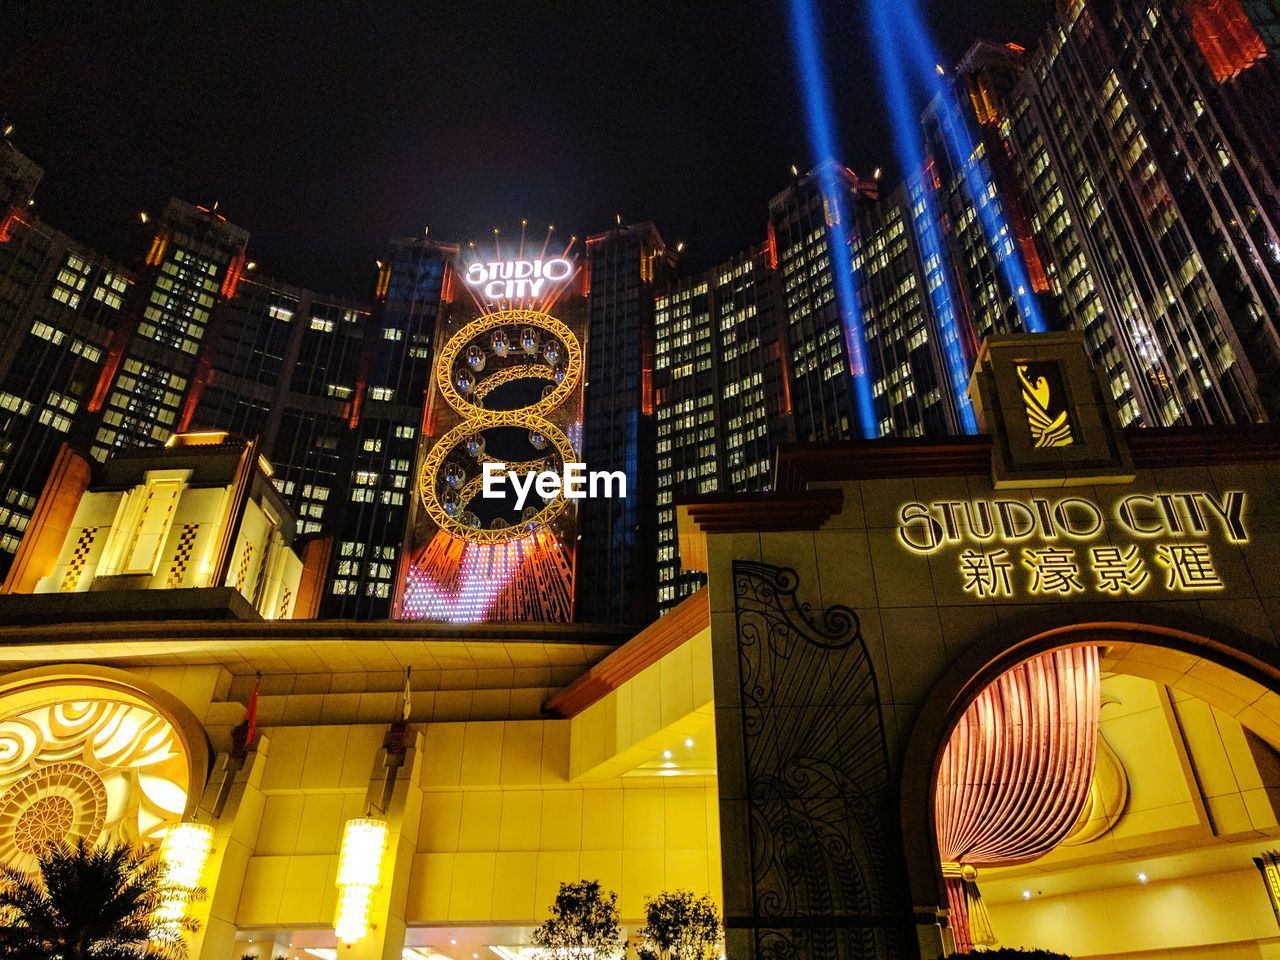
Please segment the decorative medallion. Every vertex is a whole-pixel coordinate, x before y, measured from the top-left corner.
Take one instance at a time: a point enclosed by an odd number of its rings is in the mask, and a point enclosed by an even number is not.
[[[108,840],[148,844],[158,842],[168,827],[181,820],[186,807],[189,784],[188,760],[179,736],[170,722],[148,706],[109,699],[69,699],[37,707],[25,706],[8,713],[0,701],[0,862],[24,870],[33,869],[40,851],[51,843]],[[86,688],[77,685],[69,694],[82,696]]]
[[[23,869],[31,868],[42,849],[52,843],[72,842],[81,838],[91,842],[96,841],[102,832],[108,808],[107,792],[101,778],[91,769],[81,763],[61,762],[38,769],[10,787],[0,799],[0,855],[7,864]]]

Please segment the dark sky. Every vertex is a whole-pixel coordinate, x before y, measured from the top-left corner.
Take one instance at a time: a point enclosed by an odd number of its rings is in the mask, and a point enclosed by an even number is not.
[[[157,211],[170,195],[209,204],[251,232],[250,253],[267,272],[321,291],[364,296],[386,237],[418,234],[425,224],[442,240],[484,239],[495,226],[555,224],[564,234],[603,230],[618,212],[627,220],[654,219],[668,241],[686,240],[686,266],[700,269],[761,238],[768,198],[786,185],[788,164],[810,162],[785,30],[786,0],[580,0],[350,3],[268,2],[190,4],[160,0],[0,0],[0,112],[18,126],[13,142],[47,170],[36,208],[55,227],[119,257],[137,254],[139,210]],[[844,155],[858,172],[895,167],[860,0],[822,0],[827,47]],[[975,37],[1034,41],[1047,17],[1051,0],[933,0],[927,8],[945,59],[952,63]]]

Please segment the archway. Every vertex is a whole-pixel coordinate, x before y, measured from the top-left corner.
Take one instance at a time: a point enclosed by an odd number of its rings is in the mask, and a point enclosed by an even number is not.
[[[23,671],[0,679],[0,860],[19,869],[31,869],[45,843],[79,840],[157,844],[171,826],[193,814],[208,775],[209,748],[202,728],[180,701],[151,684],[120,671],[77,665]]]
[[[1038,612],[1041,622],[1023,632],[1013,628],[978,642],[952,664],[935,686],[908,739],[904,761],[901,802],[910,891],[921,917],[947,902],[939,857],[933,808],[943,750],[967,707],[1003,673],[1042,654],[1071,647],[1090,646],[1100,648],[1104,684],[1125,684],[1122,699],[1137,702],[1147,689],[1160,692],[1176,740],[1183,732],[1179,725],[1183,714],[1195,708],[1217,719],[1219,728],[1234,727],[1236,740],[1243,743],[1242,733],[1259,742],[1264,767],[1274,772],[1280,751],[1280,658],[1270,645],[1236,631],[1186,617],[1166,618],[1159,611],[1142,611],[1157,622],[1095,620],[1046,624],[1043,618],[1070,614]],[[1005,896],[1016,882],[1024,898],[1041,895],[1033,879],[1050,873],[1055,910],[1078,909],[1057,893],[1062,887],[1053,871],[1073,862],[1063,846],[1035,861],[1035,870],[996,868],[988,876],[1005,879]],[[1215,852],[1233,857],[1236,884],[1249,898],[1260,937],[1272,926],[1264,889],[1251,865],[1245,843]],[[1119,829],[1089,851],[1095,859],[1106,858],[1103,849],[1114,850],[1118,867],[1140,845]],[[1155,949],[1103,951],[1076,946],[1082,956],[1148,957],[1162,952]],[[1249,836],[1258,853],[1277,843],[1280,833],[1272,819],[1267,830]],[[1214,822],[1213,810],[1200,811],[1216,844],[1231,831]],[[1104,836],[1116,820],[1097,827],[1091,840]],[[1136,868],[1134,883],[1147,883],[1147,874]],[[1199,770],[1188,769],[1187,778],[1198,785]],[[1193,895],[1186,883],[1178,891],[1184,899]],[[1221,957],[1253,956],[1247,953],[1226,951]],[[1280,940],[1280,928],[1269,933]],[[1173,949],[1167,956],[1183,956]]]

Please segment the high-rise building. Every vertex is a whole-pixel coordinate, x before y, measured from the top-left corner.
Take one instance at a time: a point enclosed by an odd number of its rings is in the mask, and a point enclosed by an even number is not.
[[[340,479],[333,496],[344,505],[339,511],[329,592],[321,606],[324,615],[366,619],[389,617],[408,522],[409,502],[415,487],[413,475],[427,386],[431,377],[434,340],[448,263],[457,258],[458,247],[425,238],[393,241],[378,270],[374,310],[352,399],[349,427],[339,444]]]
[[[964,343],[946,343],[946,338],[957,334],[942,323],[937,306],[930,297],[925,269],[944,269],[936,257],[926,263],[915,231],[908,187],[902,186],[883,199],[864,202],[858,207],[853,238],[852,262],[858,296],[879,436],[909,436],[942,435],[960,432],[956,396],[968,386]],[[945,360],[948,348],[955,352],[954,371]]]
[[[994,121],[1012,146],[1025,182],[1034,184],[1040,232],[1071,229],[1073,236],[1058,244],[1059,284],[1068,294],[1072,323],[1086,329],[1103,316],[1119,349],[1107,367],[1113,391],[1124,397],[1119,368],[1124,366],[1135,408],[1131,419],[1153,424],[1218,423],[1267,419],[1278,413],[1277,384],[1280,373],[1280,252],[1274,146],[1267,128],[1245,104],[1264,105],[1277,95],[1276,67],[1237,0],[1208,4],[1116,2],[1066,4],[1009,93],[1007,113]],[[1105,337],[1092,336],[1092,347],[1106,354]]]
[[[215,338],[209,336],[216,305],[233,297],[246,264],[247,233],[213,210],[172,199],[156,223],[154,237],[131,294],[124,301],[101,375],[88,402],[88,412],[96,416],[82,424],[92,432],[90,453],[101,463],[116,449],[162,444],[191,418],[201,388],[210,376]]]
[[[1084,240],[1067,205],[1057,167],[1053,164],[1045,134],[1027,98],[1014,92],[1025,69],[1025,51],[1019,45],[976,42],[957,67],[958,89],[968,97],[978,138],[1015,227],[1017,244],[1054,326],[1081,329],[1095,364],[1105,378],[1123,425],[1160,422],[1160,399],[1141,389],[1149,373],[1149,362],[1133,339],[1117,334],[1117,306],[1105,293],[1107,284],[1084,249]]]
[[[873,180],[862,180],[844,166],[832,171],[841,193],[837,198],[824,196],[818,171],[796,176],[791,184],[769,202],[769,245],[775,252],[783,282],[792,395],[797,435],[799,440],[826,440],[862,436],[855,393],[849,338],[859,333],[849,329],[848,313],[854,306],[838,303],[835,270],[842,259],[846,267],[852,252],[833,249],[838,241],[832,226],[838,217],[852,218],[857,207],[878,197],[878,184]]]
[[[125,268],[79,245],[27,212],[25,204],[8,208],[0,235],[0,577],[7,571],[62,445],[70,440],[99,377],[109,342],[134,278]]]
[[[652,619],[656,594],[654,571],[656,486],[653,453],[656,441],[654,402],[655,301],[658,290],[666,288],[675,279],[677,253],[667,247],[653,223],[622,225],[587,239],[588,296],[587,382],[584,392],[583,460],[591,470],[625,472],[628,481],[627,496],[583,501],[579,519],[580,538],[577,565],[577,620],[605,623],[644,623]]]
[[[655,395],[657,474],[657,580],[659,612],[664,613],[700,586],[704,578],[695,572],[682,571],[677,543],[675,502],[688,495],[770,490],[774,451],[779,443],[793,438],[780,277],[769,245],[758,245],[704,273],[680,280],[658,297],[656,304]]]

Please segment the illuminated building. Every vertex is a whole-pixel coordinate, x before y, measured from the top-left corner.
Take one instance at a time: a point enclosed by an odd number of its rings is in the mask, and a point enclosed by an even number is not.
[[[860,205],[854,231],[852,264],[861,304],[878,436],[916,436],[960,433],[962,421],[956,407],[957,388],[962,395],[968,379],[964,342],[952,344],[956,360],[954,373],[945,360],[944,328],[929,292],[925,261],[913,225],[910,191],[904,185],[882,199]],[[967,380],[956,384],[962,371]]]
[[[992,95],[990,120],[1008,145],[1038,221],[1037,239],[1057,266],[1054,289],[1063,295],[1071,324],[1083,328],[1112,381],[1112,392],[1137,423],[1231,423],[1275,416],[1275,372],[1280,369],[1278,280],[1280,267],[1273,170],[1279,152],[1273,134],[1277,70],[1238,0],[1214,2],[1141,4],[1124,2],[1066,4],[1037,50],[998,69],[1019,76],[1003,93],[991,83],[992,71],[981,66],[970,85],[976,99]]]
[[[217,434],[179,434],[168,447],[122,451],[101,465],[102,483],[88,482],[89,458],[67,463],[41,497],[0,605],[0,861],[27,868],[48,840],[129,838],[158,851],[176,887],[157,924],[183,908],[201,922],[189,945],[192,960],[277,957],[523,957],[561,882],[589,878],[614,891],[629,935],[643,922],[645,898],[675,888],[712,896],[729,916],[727,958],[938,957],[998,943],[1063,951],[1076,958],[1251,956],[1278,931],[1261,866],[1280,834],[1280,659],[1263,608],[1274,599],[1280,436],[1272,426],[1122,430],[1078,335],[993,339],[979,348],[973,400],[983,434],[785,446],[768,492],[719,492],[678,507],[684,566],[708,582],[649,627],[305,619],[321,601],[323,566],[287,543],[288,513],[252,443]],[[722,302],[744,303],[743,270]],[[679,297],[659,303],[659,317],[680,315]],[[275,604],[292,584],[300,592],[290,611]]]
[[[1018,245],[1042,287],[1042,301],[1056,313],[1059,324],[1083,330],[1095,365],[1105,372],[1124,425],[1162,423],[1163,399],[1158,396],[1159,377],[1151,378],[1150,337],[1120,336],[1116,304],[1084,250],[1084,237],[1067,205],[1057,168],[1052,162],[1047,140],[1025,98],[1013,106],[1010,93],[1024,69],[1025,51],[1015,45],[974,44],[956,70],[966,90],[986,156],[990,158],[1004,197],[1013,198]],[[1142,321],[1135,317],[1130,323],[1135,331],[1140,330]]]
[[[163,591],[154,602],[169,603],[166,613],[175,618],[197,610],[210,618],[288,619],[313,606],[313,587],[299,606],[304,565],[294,549],[295,520],[271,481],[271,466],[259,452],[259,444],[218,431],[175,434],[165,447],[133,449],[113,457],[95,482],[85,459],[64,448],[39,501],[37,520],[28,529],[5,583],[5,593],[16,595],[5,606],[5,619],[13,623],[50,606],[45,594],[57,594],[59,607],[78,616],[109,619],[120,614],[121,591]],[[202,606],[184,606],[199,597]]]
[[[798,440],[838,439],[861,435],[845,327],[837,301],[833,257],[852,257],[852,252],[833,249],[833,232],[829,221],[834,204],[825,199],[816,172],[796,176],[791,185],[769,202],[769,241],[782,276],[790,358],[792,400]],[[834,201],[846,216],[856,216],[857,207],[878,197],[878,183],[860,179],[851,171],[840,166],[833,175],[844,195]]]
[[[655,546],[656,479],[652,454],[656,441],[654,414],[654,315],[656,294],[675,278],[676,252],[666,247],[653,223],[620,226],[587,239],[585,256],[588,287],[587,370],[584,394],[583,459],[595,469],[625,471],[630,483],[627,498],[585,501],[579,520],[578,618],[589,623],[645,623],[655,610],[656,587],[652,562]]]
[[[361,374],[364,343],[371,326],[368,307],[327,298],[255,274],[241,282],[235,298],[224,305],[211,360],[211,377],[199,394],[191,416],[191,427],[224,429],[242,436],[256,436],[275,469],[274,482],[297,516],[300,534],[316,534],[330,529],[326,521],[336,512],[349,469],[342,464],[351,427],[351,409]]]
[[[379,269],[372,322],[365,334],[361,364],[348,409],[348,426],[337,451],[342,477],[332,496],[344,506],[337,512],[329,594],[322,608],[327,616],[378,618],[390,615],[414,485],[413,471],[423,419],[423,402],[432,373],[432,356],[446,266],[457,255],[457,247],[425,238],[394,241]]]
[[[131,272],[60,234],[25,210],[25,205],[8,209],[0,235],[0,327],[4,346],[0,353],[0,570],[6,572],[63,443],[70,440],[77,424],[82,422],[133,279]]]
[[[680,570],[675,503],[683,496],[768,489],[772,479],[773,454],[778,444],[793,439],[780,278],[767,245],[759,245],[702,274],[681,280],[657,298],[655,315],[656,341],[654,376],[657,431],[657,553],[658,607],[663,614],[702,585],[701,576]]]
[[[184,401],[197,393],[209,376],[211,344],[206,342],[217,304],[233,296],[246,262],[244,252],[249,235],[214,211],[173,199],[156,222],[154,234],[144,265],[134,278],[134,291],[123,303],[99,381],[87,403],[87,412],[94,415],[91,454],[100,463],[114,450],[162,443],[183,425]]]
[[[574,618],[578,499],[559,488],[547,493],[542,481],[583,461],[580,456],[584,363],[581,276],[567,249],[559,256],[526,254],[523,241],[513,258],[504,259],[500,246],[487,256],[471,251],[467,262],[450,268],[447,282],[454,293],[439,329],[417,466],[403,579],[395,602],[396,618],[464,623],[531,620],[567,623]],[[491,491],[490,468],[511,483],[522,479],[526,491]]]

